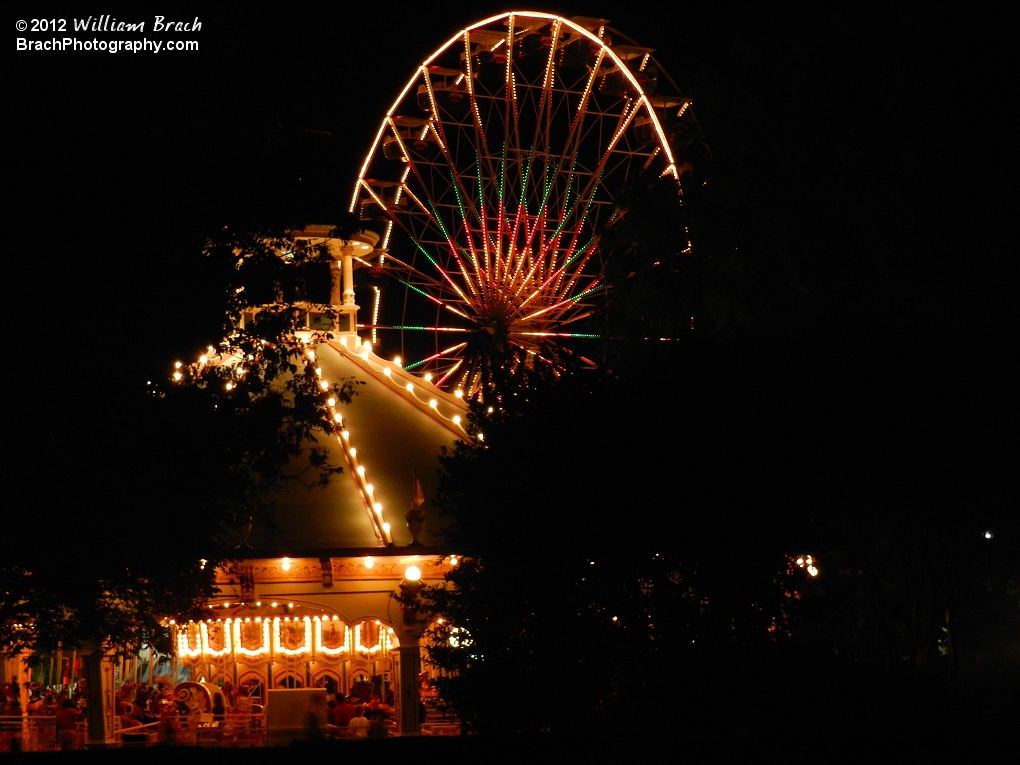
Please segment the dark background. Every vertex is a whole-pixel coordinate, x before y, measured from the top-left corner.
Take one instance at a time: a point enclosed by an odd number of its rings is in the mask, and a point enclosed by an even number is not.
[[[736,333],[756,338],[753,366],[730,375],[734,395],[761,409],[786,391],[808,394],[802,362],[822,359],[814,370],[833,384],[793,418],[812,422],[834,401],[853,402],[846,419],[866,415],[906,436],[933,468],[980,494],[1001,479],[1014,443],[1012,395],[1014,269],[1009,226],[1014,139],[1004,79],[1011,67],[1003,14],[998,6],[889,9],[878,4],[703,3],[671,5],[666,11],[596,2],[542,6],[564,15],[601,16],[655,54],[694,105],[713,159],[707,175],[718,192],[711,227],[698,233],[715,254],[746,253],[755,306]],[[33,3],[9,18],[71,17],[109,13],[121,20],[201,19],[202,31],[173,36],[200,41],[198,53],[17,52],[5,85],[9,131],[6,204],[14,235],[7,250],[5,338],[12,349],[9,404],[35,428],[38,408],[19,403],[85,400],[138,389],[219,337],[220,293],[199,254],[202,233],[226,224],[330,222],[349,202],[357,172],[385,111],[421,61],[465,25],[507,8],[483,3],[394,6],[312,4],[220,7],[137,4],[122,8]],[[1001,502],[1003,486],[981,503]],[[765,370],[776,388],[760,385]]]
[[[854,466],[840,473],[861,477],[862,497],[885,492],[973,520],[969,534],[1012,514],[1015,443],[1012,231],[1014,133],[1008,82],[1011,66],[1005,8],[996,5],[890,8],[880,4],[682,3],[657,12],[649,5],[590,3],[533,6],[568,16],[601,16],[654,54],[690,98],[712,154],[711,182],[721,189],[707,245],[721,253],[747,252],[754,295],[773,296],[736,334],[716,341],[722,352],[673,359],[694,382],[685,393],[706,397],[698,432],[709,433],[724,477],[755,461],[769,474],[825,446],[825,460]],[[358,170],[386,110],[418,65],[464,25],[509,8],[482,3],[221,6],[137,3],[125,8],[40,3],[9,11],[9,35],[17,18],[76,18],[107,13],[125,21],[200,18],[202,31],[172,36],[200,41],[197,53],[16,52],[5,83],[8,131],[6,216],[12,225],[5,270],[8,413],[14,435],[59,433],[65,414],[87,429],[116,414],[117,396],[142,392],[147,379],[169,375],[172,363],[219,339],[220,294],[199,254],[202,232],[228,224],[328,222],[348,204]],[[834,485],[805,462],[802,503],[816,502]],[[682,418],[663,397],[663,420],[672,437],[684,441]],[[27,461],[54,470],[32,436],[23,442]],[[776,289],[754,274],[783,274]]]
[[[174,37],[200,41],[198,53],[16,52],[7,80],[9,217],[16,233],[8,293],[19,307],[7,331],[59,334],[66,359],[129,351],[133,364],[162,370],[171,356],[205,344],[211,320],[194,239],[209,227],[242,220],[327,219],[348,203],[356,173],[385,111],[419,63],[464,25],[505,9],[502,5],[453,3],[394,6],[312,4],[220,7],[137,4],[122,9],[34,3],[9,19],[110,14],[121,20],[202,19],[202,31]],[[795,260],[798,275],[833,316],[867,324],[870,316],[929,324],[934,346],[988,346],[1007,321],[1006,222],[1011,134],[1003,80],[1009,68],[1004,16],[998,6],[890,9],[876,4],[703,3],[673,5],[664,11],[598,2],[541,6],[564,15],[601,16],[642,45],[648,45],[694,104],[715,162],[714,180],[730,190],[725,246],[751,248],[765,239]],[[993,374],[970,357],[958,359],[980,377]]]
[[[925,565],[938,572],[943,549],[955,549],[967,572],[993,554],[1017,560],[1015,362],[1013,42],[1005,6],[850,3],[677,3],[657,12],[652,3],[528,4],[565,15],[600,16],[655,54],[693,104],[711,154],[711,222],[694,236],[738,271],[727,330],[666,357],[662,368],[645,368],[598,415],[610,425],[562,429],[544,442],[544,454],[567,478],[551,495],[617,504],[627,540],[635,502],[651,515],[641,543],[676,543],[750,559],[797,542],[803,550],[872,551],[898,576],[913,569],[892,556],[923,551]],[[65,486],[83,449],[101,450],[119,470],[158,433],[140,431],[124,446],[123,398],[142,395],[147,379],[167,379],[173,362],[219,340],[220,289],[199,253],[202,233],[224,225],[330,222],[348,203],[359,167],[386,110],[422,60],[465,25],[509,8],[484,3],[220,5],[140,3],[123,8],[38,4],[7,12],[9,35],[16,19],[110,14],[122,20],[201,19],[202,31],[173,37],[200,40],[198,53],[16,52],[6,78],[8,244],[5,269],[6,431],[15,452],[10,490],[30,499],[41,484],[59,485],[66,504],[24,510],[52,514],[56,534],[66,514],[105,513],[103,480]],[[1016,677],[1016,609],[996,599],[994,609],[963,611],[966,658],[993,685]],[[116,522],[130,544],[168,545],[179,531],[170,518],[149,519],[144,496]],[[583,534],[617,539],[616,526],[592,520],[600,508],[584,505],[562,516],[557,538],[576,544]],[[529,538],[532,528],[494,520],[510,542]],[[606,467],[610,448],[624,453],[629,479]],[[844,532],[853,525],[869,525],[884,548]],[[21,539],[15,527],[13,544],[45,547],[45,539]]]

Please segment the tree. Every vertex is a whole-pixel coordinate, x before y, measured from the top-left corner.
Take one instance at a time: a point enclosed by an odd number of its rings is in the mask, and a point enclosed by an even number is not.
[[[16,539],[0,563],[0,644],[8,651],[50,651],[73,648],[135,651],[144,643],[169,651],[164,618],[199,613],[212,593],[215,568],[230,560],[248,524],[272,524],[272,491],[293,480],[321,486],[341,470],[315,438],[335,428],[325,400],[352,401],[358,383],[350,378],[322,387],[305,344],[295,335],[307,310],[314,306],[313,279],[328,272],[327,254],[281,231],[238,231],[226,227],[207,238],[202,251],[222,288],[224,341],[191,363],[179,363],[168,383],[123,390],[95,373],[82,386],[59,391],[60,397],[75,397],[75,417],[32,424],[25,475],[46,471],[35,492],[36,506],[15,520]],[[329,315],[329,305],[316,306]]]
[[[532,389],[514,411],[479,411],[476,423],[485,436],[478,446],[462,445],[446,456],[438,501],[448,515],[450,547],[465,557],[450,575],[448,587],[426,588],[421,595],[437,618],[428,635],[428,658],[453,675],[443,690],[467,722],[486,732],[593,732],[614,694],[613,669],[629,662],[659,667],[696,666],[709,647],[738,654],[766,651],[789,640],[797,602],[790,596],[802,572],[787,570],[787,554],[796,550],[795,517],[786,519],[765,513],[748,518],[747,508],[759,503],[760,473],[728,458],[705,438],[720,421],[695,421],[697,409],[728,404],[728,397],[656,403],[653,416],[635,416],[641,389],[614,379],[571,376],[545,389]],[[538,707],[519,703],[533,688],[556,701]],[[716,482],[723,469],[733,471],[725,487]]]

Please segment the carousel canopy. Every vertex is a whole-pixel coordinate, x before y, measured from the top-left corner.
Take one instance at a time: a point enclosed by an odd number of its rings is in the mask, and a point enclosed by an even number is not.
[[[352,334],[316,343],[309,334],[306,340],[325,383],[352,377],[361,382],[352,403],[334,405],[335,433],[320,437],[330,453],[332,463],[343,465],[343,473],[334,477],[326,487],[308,487],[300,480],[292,480],[274,499],[279,533],[257,528],[240,544],[243,551],[249,546],[254,554],[298,553],[310,551],[408,546],[413,540],[405,515],[414,505],[426,513],[418,541],[425,546],[437,545],[438,512],[430,500],[437,488],[440,450],[452,446],[459,439],[466,440],[467,408],[462,400],[403,370],[399,363],[376,356],[369,345]]]

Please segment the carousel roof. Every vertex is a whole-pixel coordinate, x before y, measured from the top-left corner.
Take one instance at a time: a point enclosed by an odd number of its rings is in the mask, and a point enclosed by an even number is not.
[[[343,473],[334,477],[325,488],[310,488],[294,480],[275,498],[275,514],[281,530],[278,535],[256,530],[248,541],[255,554],[297,554],[307,551],[408,546],[413,541],[405,517],[416,496],[416,478],[424,498],[425,522],[418,541],[425,546],[437,545],[437,510],[430,500],[436,492],[440,449],[469,438],[465,430],[467,407],[463,400],[404,370],[398,362],[383,359],[373,353],[369,344],[348,333],[337,340],[315,341],[310,334],[305,339],[325,382],[337,382],[352,377],[362,382],[351,404],[337,403],[333,408],[337,426],[335,434],[322,437],[335,464],[343,465]]]

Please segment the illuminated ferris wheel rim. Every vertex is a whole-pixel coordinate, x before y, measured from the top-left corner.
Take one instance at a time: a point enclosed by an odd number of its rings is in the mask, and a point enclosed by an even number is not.
[[[656,76],[661,69],[648,48],[640,48],[599,19],[568,19],[544,12],[509,12],[484,19],[458,31],[418,66],[385,114],[356,181],[350,211],[384,223],[375,262],[359,258],[362,264],[404,284],[404,316],[380,320],[381,291],[376,285],[371,320],[365,323],[375,344],[381,331],[400,330],[402,356],[405,331],[431,332],[436,336],[486,331],[534,355],[542,343],[554,338],[594,336],[562,330],[594,312],[589,297],[605,288],[600,232],[620,214],[613,201],[622,181],[642,167],[680,183],[675,156],[656,110],[681,105],[679,119],[690,102],[678,94],[650,99],[637,75],[651,62]],[[454,358],[469,345],[461,341],[442,349],[438,342],[427,358],[407,364],[445,363],[450,374],[461,363]],[[563,136],[540,132],[542,120],[552,126],[554,120],[570,122],[563,150]],[[435,313],[429,320],[419,311],[408,320],[408,296]],[[389,252],[395,227],[409,252]],[[408,116],[416,102],[427,116]],[[617,79],[612,89],[602,90],[609,76]],[[624,39],[615,52],[610,34]],[[503,125],[502,141],[492,132]],[[462,104],[456,115],[449,102]]]
[[[668,168],[673,176],[677,178],[675,161],[662,127],[642,87],[625,63],[602,38],[574,22],[554,14],[538,12],[512,12],[493,16],[466,27],[452,36],[421,64],[402,90],[387,112],[377,133],[365,161],[361,167],[349,209],[353,213],[356,209],[361,186],[370,163],[383,139],[390,120],[394,115],[418,79],[436,59],[466,34],[503,19],[511,20],[518,17],[544,19],[567,27],[600,47],[608,54],[618,70],[628,77],[632,85],[643,101],[648,114],[651,116],[661,144],[668,156]]]

